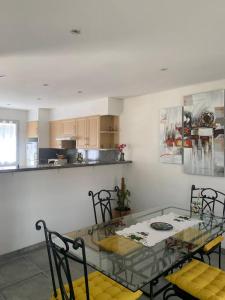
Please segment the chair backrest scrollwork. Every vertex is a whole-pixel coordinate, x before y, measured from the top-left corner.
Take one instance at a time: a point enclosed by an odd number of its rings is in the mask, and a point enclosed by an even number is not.
[[[86,294],[86,300],[90,299],[89,293],[88,276],[87,266],[86,259],[85,246],[84,242],[82,238],[77,238],[73,241],[64,236],[61,235],[57,232],[48,230],[46,223],[42,220],[36,221],[36,229],[39,230],[41,229],[41,225],[43,225],[46,241],[46,245],[48,250],[50,267],[52,278],[53,287],[54,293],[55,298],[57,298],[57,292],[55,282],[55,278],[54,271],[52,263],[54,261],[57,276],[61,295],[60,294],[62,300],[75,300],[75,292],[71,275],[70,266],[70,261],[72,260],[77,262],[83,265],[84,279]],[[82,253],[82,258],[80,258],[74,254],[71,253],[71,249],[76,250],[74,251],[81,249]]]
[[[198,188],[194,185],[192,185],[191,192],[191,210],[193,207],[193,203],[198,202],[201,208],[201,212],[204,213],[208,213],[211,215],[215,215],[219,217],[225,218],[225,193],[215,190],[211,188]]]
[[[95,221],[96,224],[100,223],[105,222],[112,219],[112,207],[111,203],[116,200],[117,200],[117,194],[119,190],[119,186],[115,186],[114,190],[109,190],[103,189],[95,193],[93,191],[89,191],[88,194],[91,197],[93,205]],[[100,222],[99,220],[100,216],[101,218]]]

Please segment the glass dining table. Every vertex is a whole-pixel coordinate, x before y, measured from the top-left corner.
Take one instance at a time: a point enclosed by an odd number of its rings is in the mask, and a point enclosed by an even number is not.
[[[193,256],[197,254],[202,247],[211,240],[225,231],[224,219],[213,215],[209,213],[199,214],[194,214],[187,210],[175,207],[163,207],[139,212],[123,217],[110,220],[110,221],[64,234],[70,239],[74,239],[80,237],[84,239],[85,243],[87,264],[93,268],[109,277],[132,291],[142,290],[152,299],[166,288],[168,284],[162,286],[157,285],[159,278],[165,275],[170,271],[186,261]],[[152,223],[161,223],[154,220],[163,221],[168,220],[169,217],[171,221],[167,229],[153,228]],[[71,249],[71,254],[82,257],[82,253],[76,250]]]

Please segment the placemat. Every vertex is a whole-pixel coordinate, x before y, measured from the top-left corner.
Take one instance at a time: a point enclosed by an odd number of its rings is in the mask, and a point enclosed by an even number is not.
[[[155,217],[149,220],[138,223],[122,230],[116,232],[116,234],[126,237],[141,243],[146,246],[151,247],[160,242],[188,228],[198,224],[202,222],[202,220],[192,219],[186,216],[177,215],[173,213],[171,213],[164,215]],[[174,228],[171,230],[164,231],[154,230],[150,225],[154,222],[163,222],[171,224]]]

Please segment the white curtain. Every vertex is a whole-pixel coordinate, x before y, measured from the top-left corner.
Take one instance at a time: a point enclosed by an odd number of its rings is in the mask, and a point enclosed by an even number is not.
[[[10,121],[0,121],[0,165],[3,166],[12,165],[16,165],[17,157],[17,126],[16,122]]]

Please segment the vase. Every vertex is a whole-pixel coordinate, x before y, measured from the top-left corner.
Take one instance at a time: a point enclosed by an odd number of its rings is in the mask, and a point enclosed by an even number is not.
[[[112,214],[113,218],[117,218],[126,216],[133,213],[132,212],[132,211],[129,207],[129,209],[122,211],[115,209],[113,209]]]
[[[120,154],[120,156],[119,160],[121,161],[125,161],[124,154],[122,151]]]

